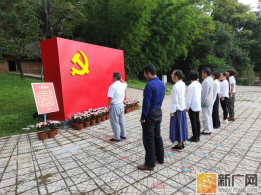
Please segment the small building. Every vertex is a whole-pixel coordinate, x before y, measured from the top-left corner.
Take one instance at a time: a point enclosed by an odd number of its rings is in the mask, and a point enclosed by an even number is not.
[[[41,71],[42,61],[38,60],[22,60],[21,63],[22,69],[24,73],[40,73]],[[0,63],[0,73],[20,73],[20,71],[14,60],[11,56],[7,58],[6,57],[4,63]]]

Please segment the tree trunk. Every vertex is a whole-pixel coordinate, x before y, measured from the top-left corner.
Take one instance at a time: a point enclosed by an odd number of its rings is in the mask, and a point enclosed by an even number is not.
[[[45,25],[44,23],[45,29],[45,38],[47,39],[52,38],[53,34],[52,36],[52,22],[53,6],[54,0],[42,0],[43,7],[44,21]]]
[[[20,60],[17,60],[16,63],[20,71],[21,78],[23,81],[24,77],[24,74],[22,69],[21,62]]]
[[[43,82],[43,65],[41,65],[41,79]]]

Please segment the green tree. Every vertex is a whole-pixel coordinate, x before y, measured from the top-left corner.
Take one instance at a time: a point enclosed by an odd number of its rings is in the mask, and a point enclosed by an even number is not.
[[[37,10],[32,0],[24,0],[20,2],[15,4],[12,10],[11,8],[8,13],[6,12],[1,14],[0,33],[0,50],[5,54],[13,56],[21,74],[21,79],[24,79],[23,70],[22,71],[21,60],[24,59],[29,59],[38,58],[34,52],[35,48],[32,46],[39,41],[40,28],[41,22],[38,17],[36,10]]]

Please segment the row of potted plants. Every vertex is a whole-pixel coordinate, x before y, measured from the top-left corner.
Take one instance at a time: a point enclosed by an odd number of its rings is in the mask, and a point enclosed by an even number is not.
[[[40,122],[36,124],[36,127],[38,131],[37,135],[38,135],[39,140],[45,140],[46,138],[46,133],[48,136],[48,138],[54,138],[58,133],[58,128],[59,128],[61,123],[58,121],[48,121],[46,122]]]
[[[139,107],[139,101],[135,100],[126,100],[122,103],[124,103],[124,110],[125,108],[124,113],[128,113],[135,110],[135,109]]]
[[[82,112],[84,113],[78,113],[71,116],[71,126],[72,128],[76,128],[78,130],[82,130],[84,126],[85,127],[90,127],[88,126],[98,124],[102,121],[108,120],[110,119],[109,114],[109,109],[108,111],[107,107],[99,107],[101,108],[94,109],[90,109],[87,111]],[[122,103],[124,103],[124,114],[133,111],[134,109],[139,107],[139,101],[135,100],[126,100]]]
[[[84,113],[80,113],[74,114],[71,118],[71,126],[72,128],[76,128],[78,130],[82,130],[84,125],[84,127],[88,127],[91,125],[96,125],[94,124],[99,123],[102,121],[109,120],[109,112],[107,108],[108,107],[102,107],[100,108],[94,109],[90,109],[87,111],[82,112]]]

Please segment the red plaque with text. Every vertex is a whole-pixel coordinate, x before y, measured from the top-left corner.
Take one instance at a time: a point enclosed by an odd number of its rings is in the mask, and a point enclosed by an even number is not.
[[[55,112],[59,111],[59,110],[55,93],[53,83],[31,83],[33,90],[34,95],[37,108],[38,114],[42,114]]]
[[[90,108],[94,109],[100,107],[107,106],[108,102],[107,94],[109,86],[113,83],[112,76],[114,72],[118,72],[122,74],[122,79],[125,80],[124,61],[124,55],[122,50],[114,49],[80,42],[59,38],[54,38],[46,40],[40,42],[42,58],[44,77],[45,82],[53,82],[59,106],[59,110],[60,111],[48,114],[48,119],[64,121],[69,120],[72,115],[81,112],[88,110]]]

